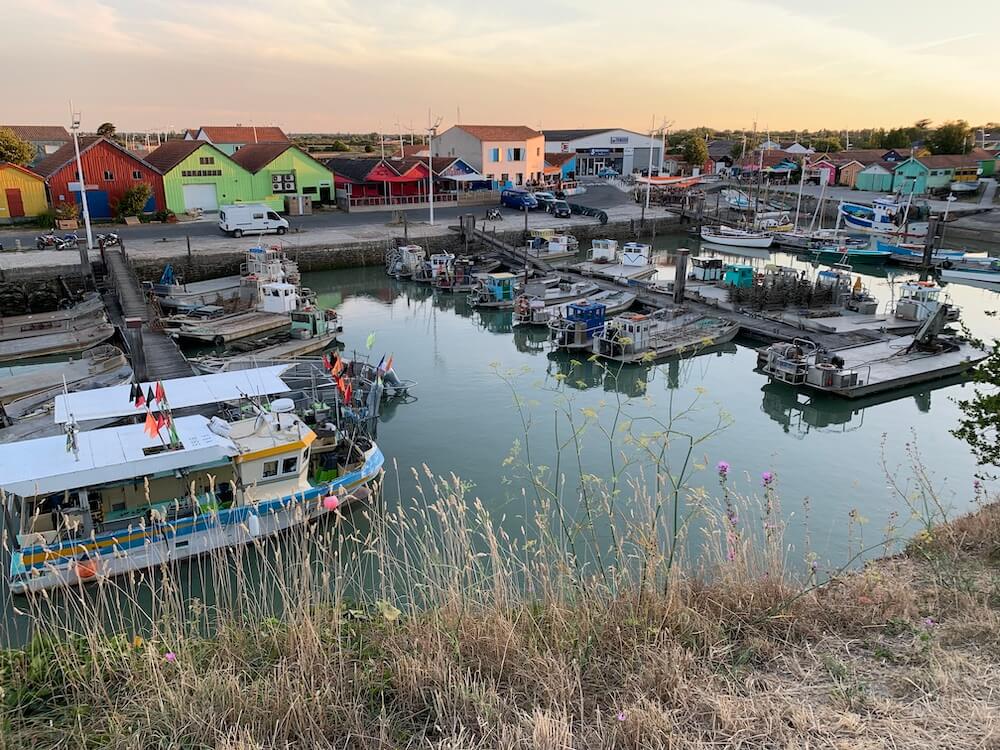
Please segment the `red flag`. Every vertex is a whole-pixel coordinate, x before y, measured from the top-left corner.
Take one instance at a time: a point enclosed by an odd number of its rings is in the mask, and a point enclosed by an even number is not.
[[[156,385],[155,392],[155,397],[158,402],[161,402],[165,400],[165,391],[163,387],[162,382],[158,381]]]
[[[144,396],[140,385],[136,385],[135,388],[134,406],[138,409],[144,407],[146,403],[146,400]]]
[[[338,390],[342,395],[346,393],[345,382],[342,377],[338,376],[334,378]]]
[[[384,367],[383,372],[387,373],[392,370],[393,356],[390,354],[387,361],[385,363]]]
[[[158,412],[156,419],[156,429],[157,433],[165,427],[168,423],[167,419],[162,412]]]
[[[158,423],[156,418],[154,418],[151,412],[147,411],[147,413],[144,425],[144,432],[151,438],[155,438],[158,433]]]
[[[325,354],[321,356],[321,360],[323,365],[326,370],[330,371],[331,369],[331,365],[326,355]]]
[[[352,383],[348,382],[344,396],[344,400],[345,404],[351,404],[352,400],[353,393],[353,389],[351,384]]]

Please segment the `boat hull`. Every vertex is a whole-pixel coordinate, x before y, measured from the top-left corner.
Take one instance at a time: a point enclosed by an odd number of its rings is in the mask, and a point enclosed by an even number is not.
[[[775,239],[770,236],[761,237],[732,235],[721,233],[708,232],[703,229],[701,233],[702,240],[715,244],[728,247],[743,247],[761,249],[769,248]]]

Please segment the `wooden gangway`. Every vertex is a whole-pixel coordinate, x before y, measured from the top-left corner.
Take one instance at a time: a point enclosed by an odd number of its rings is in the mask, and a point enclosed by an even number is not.
[[[186,377],[194,374],[193,368],[181,351],[175,340],[156,325],[157,317],[149,302],[133,269],[127,260],[122,249],[118,247],[104,249],[104,258],[110,284],[110,293],[117,305],[107,305],[112,321],[119,331],[127,349],[138,380],[150,381]],[[130,329],[126,323],[126,319],[138,319],[142,324],[135,329]]]
[[[501,259],[511,266],[525,265],[546,275],[553,273],[555,269],[551,264],[522,252],[518,252],[517,248],[499,239],[495,235],[480,229],[475,229],[471,232],[473,238],[497,253]]]

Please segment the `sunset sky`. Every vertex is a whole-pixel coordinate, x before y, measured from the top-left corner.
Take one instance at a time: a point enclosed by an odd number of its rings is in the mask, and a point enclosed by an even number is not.
[[[254,0],[3,0],[1,12],[3,78],[0,123],[66,123],[69,98],[82,113],[85,130],[109,119],[121,129],[162,130],[208,124],[278,124],[290,132],[388,131],[425,128],[429,109],[449,126],[459,115],[465,123],[523,124],[553,128],[604,126],[648,129],[652,117],[672,119],[676,126],[752,127],[755,117],[760,128],[855,128],[963,118],[974,124],[1000,119],[1000,81],[996,59],[998,21],[989,3],[849,0],[818,4],[813,0],[715,0],[711,3],[670,0],[541,0],[487,3],[476,0],[297,0],[292,3]]]

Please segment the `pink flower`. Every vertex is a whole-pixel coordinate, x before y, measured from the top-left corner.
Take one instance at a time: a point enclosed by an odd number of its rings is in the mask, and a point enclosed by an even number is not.
[[[770,486],[774,479],[774,475],[771,471],[766,471],[761,474],[762,486],[766,487]]]
[[[728,475],[730,468],[730,464],[725,461],[720,461],[717,465],[717,469],[720,479],[726,479]]]
[[[616,718],[619,722],[623,722],[625,721],[627,717],[625,712],[623,711],[619,711],[616,716]]]
[[[176,654],[173,652],[167,652],[164,656],[165,660],[169,663],[174,663],[176,660]]]
[[[927,617],[922,620],[922,624],[928,629],[932,628],[937,624],[931,617]]]

